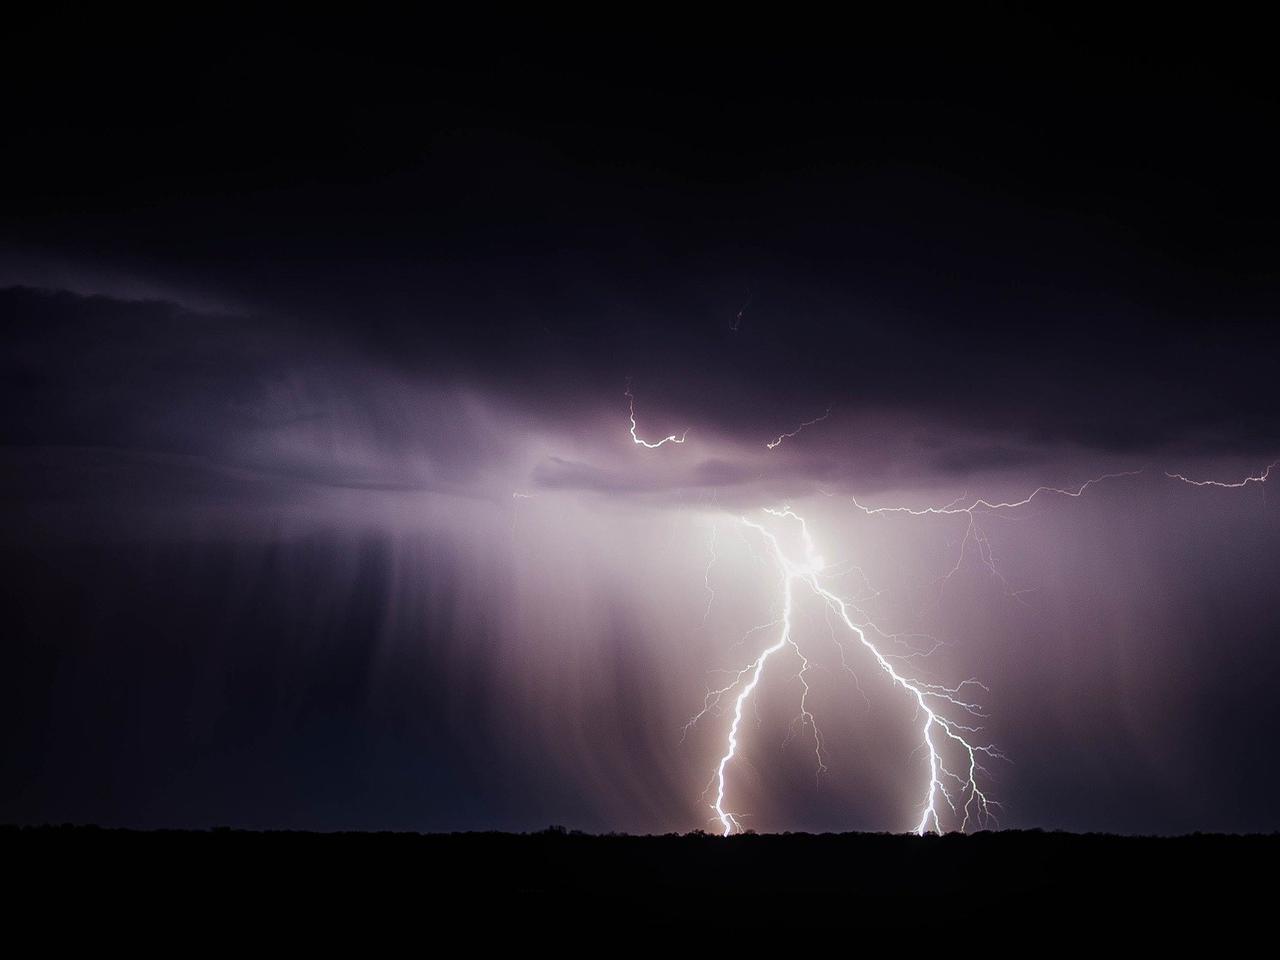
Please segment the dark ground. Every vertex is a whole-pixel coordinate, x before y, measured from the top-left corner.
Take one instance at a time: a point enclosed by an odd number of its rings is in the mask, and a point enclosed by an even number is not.
[[[1280,836],[1197,835],[1167,838],[1014,831],[923,838],[889,834],[747,835],[727,839],[699,834],[654,836],[586,835],[555,828],[535,834],[456,834],[252,832],[228,829],[150,832],[63,826],[0,828],[0,859],[9,878],[24,878],[18,895],[39,902],[149,905],[217,904],[219,910],[364,902],[388,905],[523,907],[556,904],[643,910],[649,918],[675,917],[689,904],[784,902],[828,906],[867,897],[943,898],[977,911],[1030,897],[1042,903],[1084,899],[1114,908],[1139,898],[1229,900],[1238,906],[1274,892],[1271,869],[1280,853]]]

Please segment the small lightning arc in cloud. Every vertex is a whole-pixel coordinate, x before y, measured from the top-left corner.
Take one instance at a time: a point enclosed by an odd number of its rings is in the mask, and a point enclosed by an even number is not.
[[[833,408],[829,405],[826,410],[822,415],[811,420],[805,421],[800,424],[792,431],[781,434],[771,441],[765,444],[767,449],[772,450],[779,446],[787,439],[795,437],[807,427],[812,426],[825,420],[830,416]]]
[[[636,445],[651,449],[656,449],[668,443],[683,444],[689,431],[687,429],[680,435],[670,435],[656,442],[646,441],[638,436],[634,405],[634,397],[631,391],[629,379],[624,394],[629,401],[630,435]]]

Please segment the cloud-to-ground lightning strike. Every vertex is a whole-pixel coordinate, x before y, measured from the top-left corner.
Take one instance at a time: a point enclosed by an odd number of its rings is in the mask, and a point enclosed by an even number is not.
[[[771,517],[789,519],[799,524],[804,559],[790,557],[774,532],[762,523],[742,517],[742,525],[756,532],[766,543],[783,578],[783,619],[779,638],[723,687],[708,693],[702,711],[689,722],[695,723],[737,687],[727,742],[714,774],[715,799],[712,805],[725,836],[742,828],[738,819],[726,806],[727,770],[739,751],[743,711],[762,680],[768,660],[789,647],[801,662],[802,695],[798,720],[813,729],[819,773],[824,768],[822,737],[807,703],[809,688],[803,677],[810,664],[792,633],[793,610],[797,588],[804,587],[845,627],[886,676],[910,698],[923,722],[921,730],[922,745],[928,754],[929,780],[915,832],[944,831],[944,805],[954,819],[950,822],[963,831],[971,825],[994,823],[993,809],[1000,808],[978,782],[983,770],[981,759],[1001,757],[994,746],[976,741],[982,709],[962,692],[969,687],[986,688],[973,678],[951,687],[927,682],[902,672],[893,662],[920,656],[919,650],[905,657],[883,651],[872,637],[888,637],[865,616],[855,601],[843,599],[822,583],[826,565],[816,550],[807,522],[790,508],[763,511]],[[975,515],[982,511],[1012,510],[1026,505],[1047,494],[1078,499],[1092,486],[1106,480],[1137,475],[1141,470],[1099,476],[1073,488],[1041,486],[1022,499],[1001,501],[979,498],[965,504],[964,496],[941,507],[868,507],[854,500],[856,507],[867,515],[896,513],[914,516],[967,516],[968,526],[956,568],[963,562],[964,549],[970,539],[979,544],[984,564],[1004,583]],[[958,770],[948,768],[946,758],[948,747],[962,762]]]
[[[962,692],[971,687],[987,689],[973,678],[951,687],[925,681],[895,668],[893,661],[913,659],[928,654],[915,649],[904,656],[883,651],[872,638],[898,639],[875,626],[854,601],[840,597],[822,582],[829,574],[804,518],[787,507],[763,510],[768,517],[798,524],[804,556],[793,558],[767,524],[741,516],[741,526],[763,542],[782,581],[782,614],[780,620],[752,629],[746,636],[781,625],[777,638],[723,686],[707,692],[701,710],[685,724],[685,733],[736,691],[726,744],[707,790],[716,789],[711,806],[725,836],[742,829],[739,817],[729,810],[726,796],[729,767],[738,755],[744,711],[762,681],[768,662],[788,648],[800,663],[797,675],[802,689],[796,723],[812,731],[817,773],[826,770],[823,736],[809,707],[808,658],[794,635],[793,624],[797,589],[807,591],[843,626],[895,687],[902,690],[922,721],[919,734],[928,757],[929,778],[915,833],[944,832],[943,806],[951,812],[947,822],[961,830],[996,822],[992,811],[1000,805],[988,796],[978,779],[985,772],[980,759],[1002,757],[994,746],[977,741],[983,711]],[[959,568],[969,541],[977,542],[984,564],[1004,583],[977,519],[978,512],[1010,510],[1025,506],[1044,494],[1078,498],[1093,485],[1108,479],[1137,475],[1137,470],[1094,477],[1073,489],[1041,486],[1019,500],[995,501],[980,498],[966,504],[963,496],[941,507],[868,507],[853,499],[854,505],[866,515],[967,516],[968,524],[955,569]],[[631,439],[650,450],[669,442],[684,443],[684,436],[670,436],[654,444],[638,437],[629,381],[625,393],[629,401]],[[824,414],[765,444],[770,449],[830,415],[831,407]],[[715,561],[716,530],[713,526],[710,561],[703,581],[713,601],[709,578]],[[843,665],[852,672],[845,656],[845,645],[836,639]],[[947,756],[960,758],[958,770],[948,768]]]
[[[870,638],[884,633],[861,617],[861,611],[822,584],[826,564],[816,550],[805,520],[788,507],[764,510],[768,516],[799,523],[803,548],[803,558],[790,557],[775,533],[764,524],[742,516],[741,523],[764,540],[782,577],[783,610],[779,637],[735,676],[731,683],[707,695],[702,712],[689,723],[695,722],[738,686],[725,750],[717,765],[713,781],[716,792],[712,806],[725,836],[742,828],[737,816],[726,807],[727,771],[738,752],[740,731],[745,707],[761,681],[768,661],[788,647],[800,661],[801,696],[799,722],[813,730],[815,755],[820,773],[825,768],[822,735],[807,704],[809,686],[805,678],[810,663],[792,632],[796,588],[805,588],[835,615],[895,686],[903,690],[924,720],[921,727],[922,743],[928,752],[930,774],[922,812],[914,830],[918,833],[944,830],[941,808],[944,803],[962,831],[972,823],[994,822],[992,811],[999,803],[989,798],[978,781],[983,770],[980,757],[1000,757],[994,746],[977,742],[973,736],[981,729],[972,720],[982,717],[980,706],[964,698],[963,689],[982,685],[971,679],[952,687],[925,682],[900,672]],[[962,760],[960,770],[952,771],[946,764],[947,747]]]
[[[787,439],[795,437],[807,427],[812,426],[825,420],[829,417],[832,411],[832,407],[828,406],[826,410],[822,415],[811,420],[802,422],[793,431],[781,434],[773,440],[766,443],[765,445],[767,449],[772,450],[779,446]]]
[[[724,836],[743,830],[740,815],[731,810],[728,799],[729,774],[741,751],[744,716],[769,668],[782,655],[796,658],[800,688],[799,711],[792,724],[792,737],[798,729],[810,731],[818,775],[827,769],[824,739],[810,704],[810,658],[795,630],[796,605],[807,596],[823,607],[845,669],[852,673],[845,649],[861,650],[915,710],[921,743],[928,760],[928,778],[914,831],[918,834],[992,825],[1000,805],[987,794],[983,760],[1003,757],[995,746],[980,740],[982,708],[966,691],[986,688],[972,677],[952,687],[927,681],[901,665],[928,656],[931,650],[911,649],[904,654],[885,646],[903,639],[879,629],[859,605],[860,601],[839,596],[829,584],[841,574],[824,563],[805,519],[788,506],[764,509],[762,518],[739,517],[739,527],[753,556],[750,540],[765,548],[763,560],[780,576],[781,616],[746,633],[741,642],[765,630],[777,630],[773,640],[742,668],[728,671],[727,682],[705,694],[701,710],[686,723],[685,732],[732,700],[731,716],[725,742],[704,796],[715,791],[710,805]],[[965,517],[966,529],[954,567],[941,579],[949,579],[961,566],[971,544],[976,545],[982,564],[1008,588],[979,519],[984,515],[1016,510],[1044,497],[1080,498],[1097,483],[1140,475],[1142,469],[1103,474],[1073,487],[1039,486],[1024,497],[1007,500],[960,497],[942,506],[869,506],[852,497],[854,507],[866,516]],[[1266,482],[1280,464],[1277,460],[1258,473],[1233,482],[1198,480],[1170,471],[1166,477],[1196,486],[1235,489]],[[714,598],[710,577],[716,560],[717,523],[712,529],[710,555],[703,582],[709,597],[704,624]],[[685,440],[673,435],[653,444],[638,437],[629,382],[632,441],[649,449]],[[769,450],[830,415],[828,411],[765,444]],[[799,548],[784,546],[781,525],[794,524],[799,534]],[[833,628],[843,628],[849,641],[840,640]]]
[[[681,444],[685,442],[688,432],[687,428],[681,435],[670,435],[656,442],[652,442],[644,440],[638,436],[634,407],[634,398],[628,381],[624,395],[626,396],[629,402],[630,428],[630,434],[635,444],[650,449],[656,449],[668,443]]]

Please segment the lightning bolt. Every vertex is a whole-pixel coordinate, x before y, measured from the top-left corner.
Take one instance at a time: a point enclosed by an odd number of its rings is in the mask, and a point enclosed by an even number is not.
[[[637,424],[634,407],[634,397],[631,391],[629,379],[624,394],[629,402],[630,434],[635,444],[649,449],[656,449],[668,443],[681,444],[685,442],[688,432],[687,428],[680,436],[672,435],[668,436],[656,442],[651,442],[641,439],[637,433]]]
[[[942,831],[944,804],[962,831],[972,823],[994,823],[993,809],[1000,807],[981,786],[982,759],[1002,756],[993,746],[975,741],[981,710],[963,691],[971,686],[986,689],[972,678],[952,687],[927,682],[900,672],[872,639],[872,634],[883,635],[877,627],[859,619],[862,611],[821,584],[826,565],[818,553],[805,519],[789,508],[763,510],[770,517],[798,523],[804,556],[790,557],[775,533],[764,523],[741,516],[740,522],[764,541],[782,578],[782,624],[777,639],[736,675],[730,684],[709,694],[702,713],[689,722],[693,724],[727,693],[738,687],[725,748],[713,777],[716,793],[712,806],[725,836],[742,829],[739,817],[728,809],[726,797],[728,769],[739,753],[741,728],[745,709],[763,678],[766,666],[777,654],[789,649],[799,661],[802,690],[799,721],[813,731],[815,756],[820,774],[825,768],[822,736],[806,700],[810,691],[805,675],[811,665],[792,632],[796,591],[805,589],[838,619],[895,687],[901,688],[923,721],[919,730],[929,761],[929,777],[922,810],[915,832]],[[955,772],[947,767],[946,755],[960,757],[960,767]]]
[[[787,650],[800,662],[801,698],[798,722],[812,729],[818,774],[826,769],[822,736],[807,702],[810,689],[805,676],[811,665],[792,629],[797,592],[803,592],[817,600],[888,680],[915,708],[923,748],[928,758],[928,778],[915,833],[943,832],[946,823],[960,830],[995,824],[1000,805],[983,786],[985,760],[1004,758],[995,746],[978,740],[984,712],[967,691],[988,689],[973,677],[951,687],[926,681],[894,663],[926,658],[942,644],[925,636],[932,646],[903,653],[889,653],[877,641],[904,642],[902,635],[888,634],[873,623],[855,601],[842,598],[822,581],[833,576],[816,547],[808,522],[790,507],[763,510],[769,522],[740,517],[741,525],[763,542],[782,579],[782,618],[778,638],[721,688],[708,692],[702,711],[688,722],[685,732],[736,690],[726,744],[708,789],[715,787],[715,800],[710,804],[725,836],[742,829],[740,817],[729,809],[726,798],[728,771],[740,752],[743,715],[763,679],[768,663]],[[969,543],[977,543],[983,564],[1004,583],[979,518],[981,514],[1020,509],[1045,496],[1076,499],[1101,482],[1140,475],[1140,470],[1103,474],[1073,487],[1041,486],[1019,499],[999,500],[962,496],[940,507],[869,506],[852,497],[855,507],[866,515],[964,516],[968,522],[958,558],[948,577],[960,568]],[[769,524],[782,520],[797,524],[803,555],[790,556]],[[845,644],[836,639],[844,669],[858,679],[845,654]]]
[[[1252,483],[1263,484],[1267,482],[1273,469],[1280,465],[1280,459],[1271,463],[1258,476],[1248,476],[1237,482],[1225,482],[1210,480],[1197,480],[1189,478],[1181,474],[1166,472],[1168,478],[1178,480],[1191,485],[1201,487],[1214,487],[1228,489],[1237,489],[1242,488]]]
[[[959,571],[971,542],[976,546],[981,561],[991,574],[1002,584],[1009,595],[1018,600],[1025,591],[1012,590],[1000,569],[990,543],[980,523],[979,515],[1014,510],[1029,505],[1038,498],[1048,496],[1079,498],[1090,488],[1106,481],[1141,475],[1142,469],[1105,474],[1088,480],[1074,488],[1040,486],[1021,499],[995,502],[982,498],[974,499],[966,504],[967,493],[945,505],[914,508],[903,506],[870,507],[862,503],[855,497],[850,498],[855,507],[867,516],[879,516],[897,514],[915,517],[938,516],[965,516],[967,523],[955,564],[938,582],[946,582]]]
[[[1028,505],[1039,496],[1049,494],[1075,498],[1081,497],[1087,489],[1106,480],[1139,475],[1141,470],[1105,474],[1087,481],[1073,489],[1040,486],[1023,499],[1015,501],[991,502],[985,499],[976,499],[966,507],[958,505],[967,497],[961,497],[942,507],[913,508],[901,506],[870,507],[860,504],[856,498],[851,498],[855,506],[867,515],[876,515],[894,513],[908,514],[913,516],[973,514],[979,508],[990,510],[1012,509]]]
[[[798,664],[799,710],[791,728],[811,731],[817,775],[827,770],[824,739],[809,703],[811,662],[794,628],[798,595],[821,604],[843,665],[863,690],[845,649],[861,651],[913,709],[928,772],[914,832],[920,834],[993,825],[1001,805],[987,794],[984,760],[1005,759],[996,747],[980,739],[984,714],[972,691],[988,689],[973,677],[953,686],[927,681],[902,664],[926,658],[942,644],[931,637],[922,637],[932,645],[924,650],[912,642],[916,635],[888,634],[875,625],[858,604],[879,595],[860,568],[828,569],[805,518],[786,505],[779,509],[763,508],[761,517],[739,516],[739,529],[750,556],[772,568],[780,577],[781,615],[772,622],[750,629],[740,643],[761,632],[777,629],[774,639],[743,667],[729,671],[728,682],[706,693],[701,710],[685,724],[685,734],[709,714],[720,714],[726,701],[733,706],[723,749],[703,797],[715,790],[710,806],[725,836],[742,830],[741,815],[732,811],[727,797],[729,773],[742,748],[743,719],[771,663],[789,656]],[[1017,510],[1045,497],[1079,498],[1098,483],[1141,475],[1142,469],[1103,474],[1073,487],[1039,486],[1021,499],[999,500],[961,496],[943,506],[870,506],[852,497],[853,506],[865,516],[964,517],[966,526],[956,562],[943,581],[960,569],[972,543],[986,568],[1007,587],[980,521],[985,516]],[[1258,473],[1233,482],[1198,480],[1172,472],[1165,476],[1194,486],[1233,489],[1267,482],[1280,459]],[[841,597],[829,584],[856,571],[869,595],[860,600]],[[649,443],[638,436],[631,390],[627,383],[631,437],[636,444],[653,450],[665,443],[683,443],[688,433]],[[708,598],[704,624],[715,598],[710,579],[717,557],[718,525],[712,527],[709,560],[703,579]],[[831,415],[830,406],[825,413],[764,445],[770,450]],[[790,524],[799,532],[800,551],[784,547],[777,528]],[[764,557],[758,556],[752,541],[764,547]],[[836,628],[842,628],[849,641],[840,640]],[[894,653],[884,644],[901,644]]]
[[[781,434],[772,441],[765,443],[767,449],[772,450],[779,446],[787,439],[792,438],[799,434],[805,427],[812,426],[825,420],[829,417],[832,411],[832,406],[828,406],[826,412],[820,416],[811,420],[802,422],[793,431]]]

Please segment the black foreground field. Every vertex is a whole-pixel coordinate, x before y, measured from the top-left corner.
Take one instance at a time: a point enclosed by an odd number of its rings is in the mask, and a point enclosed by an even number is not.
[[[1252,899],[1273,894],[1272,868],[1280,855],[1280,835],[1227,836],[1201,834],[1171,838],[1013,831],[923,838],[891,834],[747,835],[725,839],[701,834],[651,836],[587,835],[556,828],[532,834],[472,833],[447,834],[258,832],[224,829],[204,831],[139,831],[63,826],[55,827],[0,827],[0,859],[9,878],[23,878],[17,896],[40,900],[55,892],[58,902],[273,904],[373,901],[380,903],[527,905],[545,903],[678,904],[726,899],[752,903],[762,895],[823,903],[858,897],[962,897],[972,906],[1020,897],[1090,899],[1116,904],[1140,896]]]

